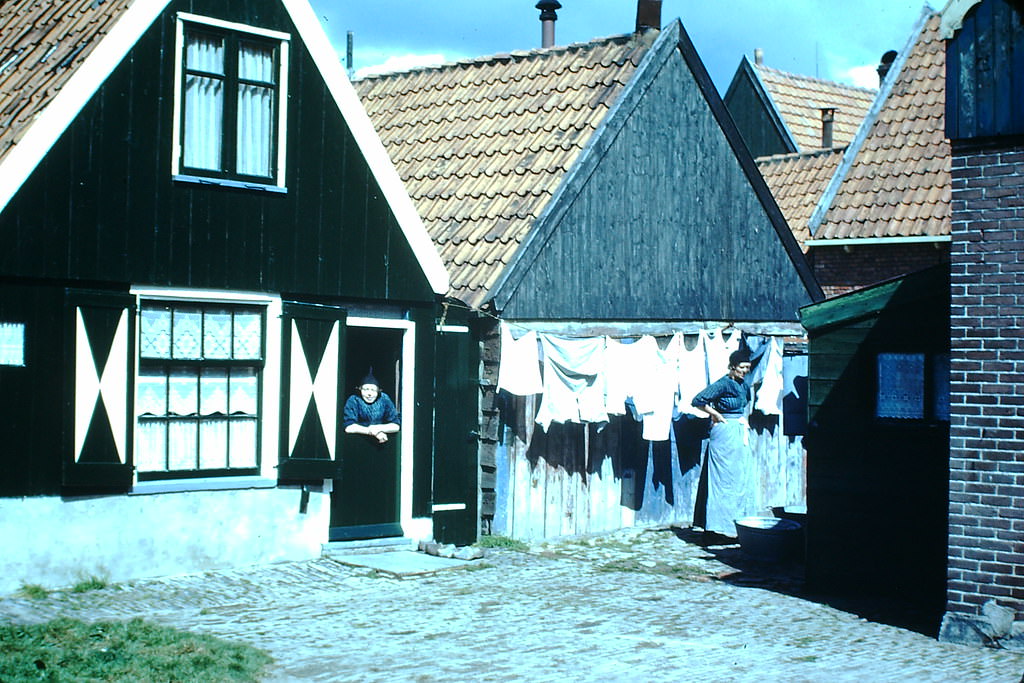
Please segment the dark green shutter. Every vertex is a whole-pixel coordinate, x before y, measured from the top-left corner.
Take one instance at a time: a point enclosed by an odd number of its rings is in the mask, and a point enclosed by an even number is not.
[[[128,293],[66,290],[66,316],[68,387],[65,398],[67,424],[62,484],[69,488],[99,490],[107,492],[126,491],[132,486],[133,460],[133,389],[135,342],[135,298]]]
[[[303,481],[335,478],[340,458],[344,388],[345,327],[346,311],[336,307],[284,302],[282,320],[282,364],[279,475],[280,480]]]
[[[466,546],[477,541],[478,517],[478,432],[479,360],[478,343],[468,328],[463,331],[458,326],[439,329],[436,339],[433,488],[433,537],[440,542]]]

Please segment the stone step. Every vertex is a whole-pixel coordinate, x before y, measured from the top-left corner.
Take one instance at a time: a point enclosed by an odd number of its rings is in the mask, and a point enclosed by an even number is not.
[[[386,537],[388,538],[363,539],[344,541],[334,541],[322,544],[322,556],[326,557],[367,553],[391,552],[397,550],[417,550],[418,542],[412,538],[404,537]]]

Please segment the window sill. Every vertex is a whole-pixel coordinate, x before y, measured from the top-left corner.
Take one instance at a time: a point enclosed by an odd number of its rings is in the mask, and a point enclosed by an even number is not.
[[[179,174],[172,176],[172,181],[192,184],[233,188],[280,194],[287,194],[287,188],[282,186],[217,178]]]
[[[261,488],[275,488],[278,480],[257,476],[242,476],[238,477],[221,477],[154,481],[136,482],[128,495],[143,495],[182,492],[250,489]]]

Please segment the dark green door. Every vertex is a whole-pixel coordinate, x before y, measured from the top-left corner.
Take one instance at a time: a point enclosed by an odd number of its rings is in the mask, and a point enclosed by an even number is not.
[[[403,428],[383,445],[363,434],[341,434],[339,474],[335,479],[331,499],[330,540],[352,540],[401,536],[403,532],[400,522],[401,487],[401,445],[404,438],[413,438]],[[352,327],[347,328],[345,373],[348,383],[345,399],[353,393],[371,368],[382,389],[401,410],[403,329]]]
[[[464,545],[473,543],[477,540],[478,520],[478,434],[479,350],[474,337],[466,327],[449,326],[441,329],[437,335],[436,354],[433,495],[433,517],[434,537],[438,542]]]

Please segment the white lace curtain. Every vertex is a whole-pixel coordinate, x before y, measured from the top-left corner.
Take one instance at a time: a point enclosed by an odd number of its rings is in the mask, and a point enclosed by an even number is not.
[[[200,373],[190,370],[175,370],[169,376],[160,372],[140,373],[138,399],[139,423],[137,465],[140,471],[153,471],[240,468],[256,466],[258,406],[258,380],[255,369],[209,369]]]
[[[270,176],[273,134],[274,100],[273,49],[263,45],[249,44],[242,42],[239,49],[239,76],[237,137],[236,141],[237,157],[237,172],[244,175],[261,176]]]
[[[879,353],[877,361],[877,384],[878,388],[877,401],[877,417],[919,419],[924,417],[924,385],[925,355],[917,353]]]
[[[187,74],[185,86],[184,146],[184,166],[212,170],[222,170],[222,146],[224,98],[224,58],[225,50],[223,38],[201,34],[188,35],[186,49],[186,64],[189,70],[200,71],[210,75]]]
[[[184,166],[212,170],[225,170],[222,155],[224,128],[225,82],[225,43],[222,37],[194,33],[187,37],[186,62],[190,72],[185,78]],[[274,50],[271,46],[240,41],[238,56],[238,76],[235,173],[244,175],[270,177],[272,171],[272,160],[275,105],[274,66]]]

